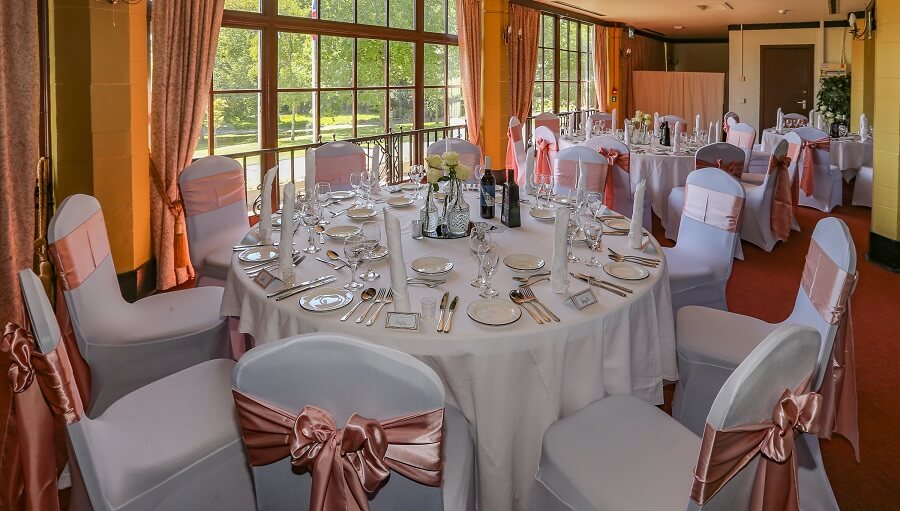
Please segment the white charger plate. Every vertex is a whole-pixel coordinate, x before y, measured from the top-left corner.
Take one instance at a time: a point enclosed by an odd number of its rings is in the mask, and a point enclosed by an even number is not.
[[[343,200],[355,197],[356,193],[351,190],[342,190],[340,191],[335,191],[331,192],[331,198],[337,200]]]
[[[614,219],[607,219],[601,220],[605,225],[610,228],[619,231],[626,231],[630,230],[630,220],[626,219],[620,219],[616,218]]]
[[[401,183],[399,187],[401,190],[408,191],[416,190],[417,186],[415,183],[408,182],[404,182],[406,183]]]
[[[386,204],[392,207],[397,208],[405,207],[413,204],[413,199],[406,197],[393,197],[386,200]]]
[[[356,234],[359,234],[361,230],[359,227],[348,225],[342,226],[335,226],[325,230],[323,233],[333,239],[343,239]]]
[[[277,248],[270,246],[266,246],[264,247],[254,247],[245,250],[238,255],[239,260],[246,262],[265,262],[275,260],[278,256]]]
[[[545,261],[537,256],[526,254],[513,254],[503,258],[503,263],[511,269],[519,271],[532,271],[540,269],[545,266]]]
[[[366,219],[374,217],[379,213],[373,208],[354,208],[347,211],[347,216],[352,219]]]
[[[320,287],[309,291],[301,296],[299,302],[300,306],[304,309],[315,312],[323,312],[337,310],[351,303],[353,299],[353,293],[345,289],[326,287]]]
[[[540,220],[555,220],[555,209],[542,208],[538,208],[534,207],[529,210],[529,214],[533,217]]]
[[[630,262],[623,261],[621,262],[613,262],[602,265],[602,268],[606,273],[613,277],[624,280],[642,280],[647,278],[650,274],[647,268]]]
[[[522,312],[519,306],[508,300],[500,298],[492,299],[480,299],[473,302],[466,309],[467,315],[473,320],[479,323],[490,326],[501,326],[513,323],[521,317]]]
[[[412,269],[416,272],[423,275],[441,275],[450,272],[454,266],[452,262],[445,258],[437,256],[427,256],[425,257],[417,258],[410,263]]]

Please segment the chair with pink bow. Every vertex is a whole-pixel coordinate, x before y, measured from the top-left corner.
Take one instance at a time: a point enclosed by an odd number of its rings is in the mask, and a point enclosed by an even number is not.
[[[34,341],[30,350],[42,392],[60,424],[64,423],[70,446],[72,485],[70,510],[121,511],[208,509],[243,511],[254,508],[253,487],[247,457],[242,445],[229,383],[234,360],[211,360],[172,374],[123,396],[98,416],[91,418],[85,413],[74,379],[70,353],[61,341],[61,333],[41,282],[30,269],[19,272],[20,283],[34,330]],[[43,455],[49,455],[51,446],[44,445]]]
[[[232,247],[242,241],[250,228],[247,214],[246,193],[243,169],[237,161],[231,158],[215,155],[201,158],[188,165],[179,177],[179,185],[186,221],[190,259],[197,275],[197,284],[224,286],[234,253]]]
[[[604,157],[597,151],[580,145],[577,145],[561,150],[557,155],[553,181],[554,193],[566,196],[577,192],[579,184],[583,182],[582,190],[586,193],[594,192],[604,193],[608,163],[608,159]]]
[[[555,167],[555,163],[558,151],[557,137],[551,129],[545,126],[539,126],[533,131],[534,144],[533,151],[535,155],[534,166],[534,174],[551,176]]]
[[[372,172],[365,149],[354,143],[343,141],[333,141],[307,152],[306,161],[305,190],[307,195],[314,193],[314,185],[319,182],[330,183],[332,191],[343,191],[351,189],[350,180],[350,174],[361,172]]]
[[[726,288],[739,240],[739,229],[744,200],[744,192],[739,181],[717,168],[704,168],[692,172],[688,175],[685,191],[685,202],[681,217],[677,243],[674,247],[662,249],[666,259],[671,288],[673,309],[677,314],[679,308],[689,305],[700,305],[727,310]]]
[[[740,122],[740,118],[738,114],[734,111],[730,111],[723,115],[723,128],[725,132],[729,131],[730,127],[735,124]]]
[[[719,142],[707,145],[698,149],[695,155],[695,169],[708,168],[706,167],[718,168],[739,179],[743,170],[745,155],[741,149],[732,144]],[[685,187],[676,187],[671,190],[668,198],[665,231],[666,238],[677,241],[681,217],[684,204],[684,195]]]
[[[594,112],[588,116],[588,124],[591,128],[586,131],[586,137],[591,138],[595,132],[602,133],[612,129],[613,117],[612,113],[604,112]]]
[[[466,140],[455,138],[447,138],[430,143],[427,149],[427,155],[435,154],[440,155],[448,151],[456,152],[459,156],[460,163],[468,166],[473,169],[477,165],[481,165],[483,160],[481,149],[476,145]],[[476,179],[473,172],[467,180],[467,182],[473,183]]]
[[[809,125],[809,119],[805,115],[798,113],[790,113],[783,115],[783,122],[785,128],[796,128],[805,127]]]
[[[637,181],[632,183],[630,168],[630,152],[628,146],[614,138],[606,136],[590,138],[582,145],[598,152],[609,161],[604,192],[604,204],[609,208],[628,217],[632,215],[633,209],[634,189],[637,185]],[[652,229],[652,196],[645,192],[644,197],[642,226],[649,231]]]
[[[790,233],[793,214],[793,203],[791,188],[791,160],[788,155],[789,143],[783,140],[773,148],[769,158],[768,171],[760,185],[742,182],[745,193],[745,212],[741,227],[741,239],[750,242],[766,251],[770,252],[778,241],[786,241]]]
[[[530,506],[533,511],[599,511],[604,510],[631,511],[736,510],[799,511],[801,504],[807,509],[821,509],[807,503],[802,472],[798,473],[796,450],[800,450],[808,433],[815,433],[821,397],[807,389],[821,343],[819,333],[808,327],[789,324],[770,334],[740,365],[718,392],[700,434],[690,431],[655,406],[632,395],[610,395],[552,424],[544,435],[542,454]]]
[[[731,125],[727,133],[726,142],[738,147],[743,151],[745,155],[742,168],[742,172],[747,172],[749,168],[754,144],[756,140],[756,130],[748,124],[744,123],[736,123]],[[736,178],[740,179],[739,174]]]
[[[536,132],[539,127],[546,127],[554,134],[554,141],[560,137],[560,120],[558,116],[551,112],[543,112],[533,117],[534,126],[533,135],[536,139]]]
[[[370,500],[372,509],[444,510],[474,510],[474,451],[467,421],[459,411],[445,404],[444,386],[433,370],[411,356],[341,334],[319,333],[297,336],[255,348],[242,357],[234,371],[232,381],[234,398],[253,473],[259,510],[306,509],[313,511],[369,510]]]
[[[90,368],[90,378],[80,377],[79,387],[84,393],[86,408],[91,415],[101,412],[120,397],[160,378],[205,361],[229,356],[228,323],[218,315],[224,288],[209,286],[156,294],[128,304],[121,296],[100,204],[91,196],[76,194],[63,201],[50,222],[48,232],[51,258],[58,276],[57,312],[67,348],[76,368],[76,376]]]
[[[799,205],[813,208],[828,213],[834,208],[842,204],[843,191],[842,174],[839,168],[831,165],[830,154],[830,139],[827,134],[817,129],[809,127],[802,127],[793,131],[801,140],[798,168],[799,192]]]
[[[835,431],[849,440],[858,454],[858,439],[854,343],[850,313],[850,300],[857,281],[855,247],[847,225],[837,218],[829,217],[818,222],[813,233],[793,311],[784,322],[773,324],[752,317],[700,307],[687,307],[679,311],[676,321],[676,334],[679,374],[673,405],[673,417],[697,434],[703,429],[703,421],[718,390],[735,369],[767,335],[786,324],[800,324],[812,327],[819,331],[823,340],[812,388],[823,395],[826,412],[819,436],[830,438]],[[817,438],[809,437],[806,441],[801,477],[815,488],[823,504],[810,509],[837,509],[822,462]]]
[[[505,162],[505,169],[514,169],[514,175],[517,181],[520,175],[525,173],[525,169],[526,151],[522,124],[517,117],[511,116],[509,121],[507,135],[507,150]]]

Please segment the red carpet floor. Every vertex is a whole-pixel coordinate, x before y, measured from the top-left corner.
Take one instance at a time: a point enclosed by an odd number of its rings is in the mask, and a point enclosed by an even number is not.
[[[830,441],[822,440],[822,450],[831,483],[842,510],[879,510],[900,509],[900,376],[900,275],[868,262],[865,256],[868,249],[871,209],[849,206],[852,188],[844,188],[845,205],[830,214],[843,220],[850,228],[858,254],[859,283],[851,302],[856,349],[861,447],[861,463],[857,464],[848,442],[837,435]],[[745,259],[735,261],[728,288],[728,303],[731,311],[773,322],[783,321],[792,310],[799,284],[806,253],[814,226],[825,214],[810,208],[799,208],[798,219],[802,232],[793,232],[787,241],[776,246],[770,254],[746,242],[742,243]],[[657,239],[663,240],[661,227],[654,225]]]

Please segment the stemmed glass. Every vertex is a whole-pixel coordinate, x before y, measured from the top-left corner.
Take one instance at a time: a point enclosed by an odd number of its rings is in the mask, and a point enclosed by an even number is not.
[[[363,207],[369,207],[371,204],[371,191],[375,183],[373,178],[370,173],[366,172],[361,173],[361,178],[360,185],[363,192]]]
[[[415,186],[415,190],[412,199],[417,200],[421,198],[419,194],[419,190],[421,185],[421,181],[424,176],[425,171],[424,166],[420,165],[411,165],[409,169],[409,176],[410,180]]]
[[[499,256],[484,257],[480,265],[483,274],[485,279],[485,285],[483,290],[479,295],[485,298],[493,298],[500,293],[491,287],[491,281],[498,267],[499,260]]]
[[[314,200],[309,200],[302,203],[300,207],[300,216],[303,223],[308,228],[308,237],[309,245],[306,249],[302,250],[307,253],[316,253],[321,249],[315,245],[313,236],[314,228],[320,222],[322,215],[322,210],[319,204]]]
[[[331,184],[327,182],[320,182],[315,184],[314,191],[316,199],[322,208],[330,204],[331,200]],[[323,215],[320,221],[321,225],[326,225],[330,223]]]
[[[373,270],[372,265],[375,252],[381,240],[381,231],[379,222],[373,221],[366,221],[361,224],[361,234],[363,238],[363,242],[365,249],[364,259],[368,261],[368,270],[364,273],[360,275],[360,278],[368,282],[374,281],[381,275]]]
[[[344,254],[351,267],[351,281],[342,287],[348,290],[355,291],[363,288],[365,285],[357,281],[356,271],[362,256],[366,250],[363,236],[357,235],[352,235],[345,238],[344,245]]]
[[[486,281],[482,273],[482,266],[485,255],[491,251],[496,246],[489,231],[480,232],[474,229],[470,237],[469,244],[472,251],[476,256],[478,261],[478,274],[470,283],[473,287],[480,288],[486,286]]]
[[[580,262],[580,260],[574,253],[574,240],[577,234],[581,229],[579,224],[578,215],[571,215],[567,227],[567,243],[568,245],[567,262],[574,263]]]
[[[485,173],[485,169],[483,165],[475,165],[473,168],[473,175],[475,179],[475,183],[472,185],[470,185],[471,189],[476,190],[480,190],[480,186],[481,180]]]
[[[591,258],[585,264],[591,267],[598,267],[602,266],[602,262],[596,259],[596,250],[600,247],[603,233],[603,224],[597,221],[592,220],[585,222],[584,229],[587,239],[587,241],[591,249]]]
[[[596,219],[601,209],[602,205],[603,194],[598,192],[589,192],[586,198],[588,207],[590,211],[593,218]]]
[[[362,180],[363,172],[357,172],[355,173],[351,173],[349,177],[351,187],[354,192],[355,196],[355,204],[358,205],[361,203],[360,198],[360,191]]]
[[[552,176],[535,173],[533,177],[533,185],[537,195],[536,202],[536,206],[539,208],[551,208],[550,198],[552,190]],[[542,204],[542,197],[545,197],[546,202]]]

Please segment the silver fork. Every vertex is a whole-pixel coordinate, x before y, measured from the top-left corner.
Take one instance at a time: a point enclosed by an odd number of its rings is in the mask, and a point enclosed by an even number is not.
[[[621,254],[616,252],[611,248],[607,248],[611,255],[617,258],[625,259],[626,260],[630,259],[644,261],[652,264],[656,264],[661,263],[659,259],[652,258],[640,256],[630,255]]]
[[[534,293],[530,287],[524,286],[526,287],[521,287],[526,298],[532,301],[541,306],[552,319],[557,322],[560,322],[560,319],[544,304],[538,299],[536,297]]]
[[[390,287],[388,291],[383,300],[379,305],[370,319],[366,323],[367,326],[371,326],[374,323],[384,306],[393,302],[393,291]]]
[[[374,300],[355,321],[357,323],[362,323],[365,319],[368,314],[375,305],[383,302],[383,298],[385,294],[385,288],[380,288]]]

